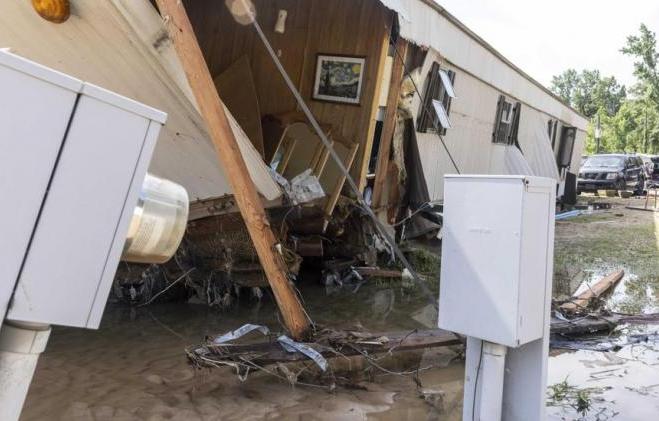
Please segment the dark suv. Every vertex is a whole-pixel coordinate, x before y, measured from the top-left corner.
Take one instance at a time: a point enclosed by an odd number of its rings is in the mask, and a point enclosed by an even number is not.
[[[642,194],[645,186],[645,179],[644,164],[640,157],[632,155],[620,154],[602,154],[589,156],[581,167],[578,178],[578,192],[593,192],[599,189],[606,190],[632,190],[637,194]]]

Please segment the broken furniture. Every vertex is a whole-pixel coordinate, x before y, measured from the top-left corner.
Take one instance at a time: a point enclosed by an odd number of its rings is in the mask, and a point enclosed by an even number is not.
[[[555,180],[546,178],[518,176],[463,176],[445,176],[444,228],[440,285],[439,327],[467,336],[463,419],[520,421],[544,419],[553,261]],[[479,207],[474,198],[488,204]]]
[[[179,225],[187,223],[188,194],[173,183],[163,190],[157,186],[162,180],[149,178],[146,195],[141,190],[160,130],[166,119],[164,113],[4,51],[0,51],[0,115],[0,195],[12,198],[12,205],[5,207],[0,222],[0,310],[5,320],[0,319],[0,420],[9,421],[18,419],[39,355],[44,351],[52,324],[98,329],[117,266],[124,250],[128,257],[145,261],[161,262],[176,249],[183,232]],[[131,241],[124,249],[130,224]],[[161,195],[159,204],[152,201],[156,195]]]
[[[281,120],[283,128],[277,145],[270,163],[271,167],[284,177],[289,180],[308,169],[318,178],[325,193],[326,197],[320,205],[324,211],[325,219],[323,232],[327,227],[330,218],[334,211],[345,182],[345,178],[336,162],[330,158],[330,152],[310,126],[294,115],[288,115]],[[346,168],[350,169],[356,156],[359,144],[341,138],[329,129],[328,134],[332,146]]]

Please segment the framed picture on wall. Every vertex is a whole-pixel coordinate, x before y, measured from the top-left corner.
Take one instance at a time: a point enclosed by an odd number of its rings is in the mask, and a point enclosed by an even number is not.
[[[361,95],[365,66],[366,57],[347,56],[318,54],[317,59],[314,85],[312,98],[316,100],[336,102],[356,105],[360,104]]]

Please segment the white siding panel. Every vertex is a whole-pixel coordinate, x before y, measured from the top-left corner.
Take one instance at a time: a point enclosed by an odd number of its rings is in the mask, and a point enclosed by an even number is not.
[[[551,142],[547,130],[547,122],[550,118],[535,110],[523,107],[521,111],[520,125],[518,136],[518,140],[524,156],[533,172],[533,175],[551,178],[559,182],[560,177],[558,171],[554,154],[551,146]]]

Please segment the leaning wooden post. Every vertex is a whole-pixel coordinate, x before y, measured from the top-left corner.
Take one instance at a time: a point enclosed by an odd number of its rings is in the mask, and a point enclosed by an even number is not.
[[[406,40],[399,36],[395,45],[396,51],[393,57],[392,73],[388,93],[385,116],[382,130],[380,140],[373,193],[372,207],[379,213],[379,208],[385,204],[381,203],[387,176],[392,139],[397,119],[397,108],[400,94],[401,84],[404,74],[404,65],[403,61],[406,56],[408,44]]]
[[[156,0],[198,105],[201,114],[205,122],[216,151],[220,163],[224,169],[233,190],[233,193],[273,292],[286,326],[294,339],[302,339],[308,332],[310,325],[303,308],[288,279],[286,266],[277,246],[278,243],[272,231],[256,189],[253,183],[224,110],[224,106],[215,87],[183,4],[182,0]]]

